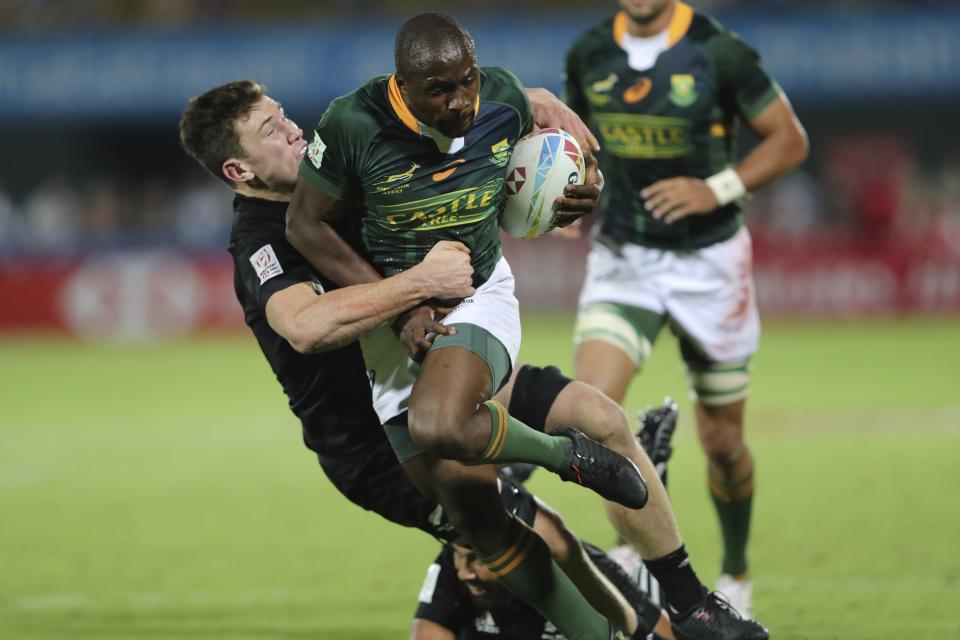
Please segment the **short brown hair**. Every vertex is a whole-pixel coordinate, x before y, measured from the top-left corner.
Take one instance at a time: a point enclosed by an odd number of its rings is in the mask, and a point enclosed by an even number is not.
[[[265,95],[265,87],[251,80],[238,80],[219,86],[189,100],[179,122],[179,134],[181,147],[215,177],[234,187],[233,183],[224,176],[221,168],[224,161],[232,157],[243,158],[244,154],[235,127],[236,121],[248,113],[253,105]]]

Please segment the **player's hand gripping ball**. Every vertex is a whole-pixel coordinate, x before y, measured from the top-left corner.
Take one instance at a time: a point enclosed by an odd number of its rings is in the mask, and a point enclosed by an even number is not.
[[[584,184],[586,170],[583,153],[576,139],[569,133],[560,129],[551,128],[538,130],[520,139],[515,145],[506,172],[506,193],[505,204],[500,217],[501,227],[512,236],[520,238],[535,238],[553,228],[555,212],[555,200],[564,194],[564,188],[569,184]]]

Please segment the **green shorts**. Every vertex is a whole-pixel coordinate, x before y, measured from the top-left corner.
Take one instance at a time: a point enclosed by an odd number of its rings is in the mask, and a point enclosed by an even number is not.
[[[490,369],[492,385],[492,393],[496,393],[508,381],[511,371],[510,359],[506,349],[501,342],[485,329],[472,324],[458,323],[451,325],[456,328],[456,335],[440,336],[435,339],[431,351],[452,347],[462,347],[479,356]],[[399,461],[404,463],[426,451],[414,442],[409,433],[406,413],[390,420],[384,426],[384,430]]]

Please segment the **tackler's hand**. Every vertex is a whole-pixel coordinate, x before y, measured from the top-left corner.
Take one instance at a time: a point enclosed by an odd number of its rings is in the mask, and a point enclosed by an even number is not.
[[[447,301],[458,301],[473,294],[475,290],[472,284],[473,269],[470,258],[470,250],[466,245],[458,241],[443,240],[436,243],[425,256],[421,263],[411,269],[424,279],[424,287],[429,297]]]
[[[578,115],[551,92],[542,88],[528,88],[526,92],[531,103],[535,130],[543,128],[558,128],[569,132],[576,138],[587,143],[581,145],[595,151],[600,151],[599,142],[589,128]]]

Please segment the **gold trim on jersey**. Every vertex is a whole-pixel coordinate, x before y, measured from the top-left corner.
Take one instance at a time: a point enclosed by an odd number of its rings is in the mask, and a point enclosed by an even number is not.
[[[388,86],[388,94],[390,103],[396,114],[403,124],[413,132],[419,135],[421,133],[419,123],[417,119],[408,108],[400,92],[395,73],[389,77]]]
[[[685,36],[693,20],[694,10],[686,3],[677,1],[675,5],[673,14],[667,27],[668,39],[668,46],[672,46]],[[629,16],[626,11],[620,10],[615,17],[613,24],[613,37],[618,46],[622,44],[629,25]]]
[[[618,45],[622,45],[627,29],[629,21],[629,17],[626,11],[621,10],[616,15],[613,24],[613,36],[614,40]]]
[[[682,2],[677,2],[675,9],[668,28],[668,45],[672,46],[685,36],[692,22],[694,13],[693,9],[688,5]]]
[[[404,100],[400,91],[396,76],[396,74],[392,74],[388,81],[388,95],[391,106],[397,116],[408,129],[417,134],[422,134],[419,122],[409,109]],[[475,115],[479,112],[480,104],[479,91],[474,105]]]

